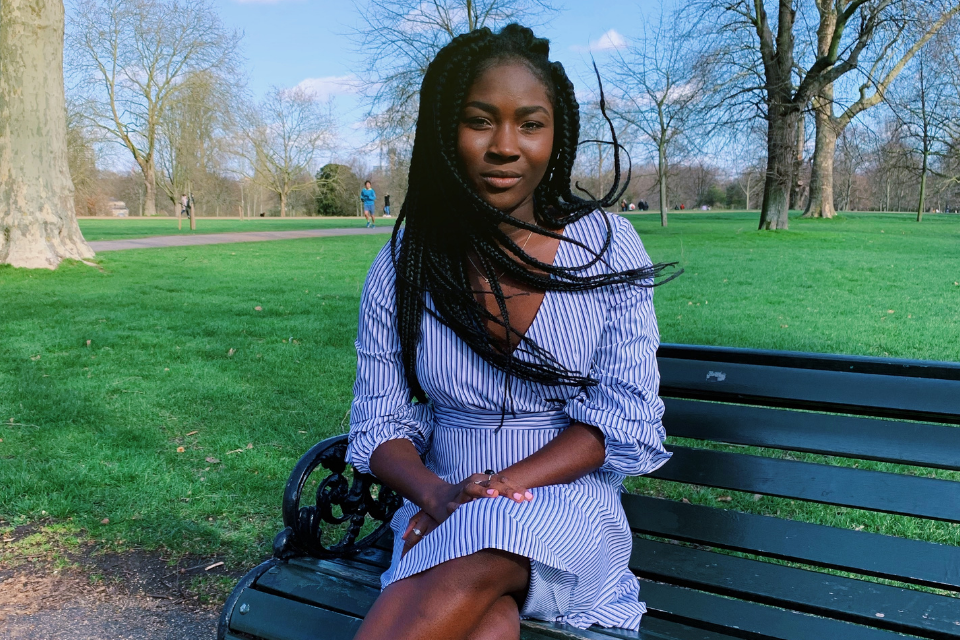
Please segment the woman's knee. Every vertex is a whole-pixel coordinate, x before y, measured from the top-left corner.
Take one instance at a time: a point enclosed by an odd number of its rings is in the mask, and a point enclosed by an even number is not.
[[[515,599],[511,596],[502,596],[493,605],[474,630],[467,638],[467,640],[520,640],[520,623],[519,608]]]
[[[507,552],[494,549],[485,549],[472,554],[451,560],[434,568],[441,571],[451,582],[454,588],[458,587],[470,593],[481,591],[494,590],[498,595],[510,595],[519,596],[525,592],[529,583],[530,571],[530,563],[528,558]]]

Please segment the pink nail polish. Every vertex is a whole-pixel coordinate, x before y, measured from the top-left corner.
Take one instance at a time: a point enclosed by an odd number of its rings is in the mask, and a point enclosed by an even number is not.
[[[519,493],[514,493],[514,499],[519,501],[523,499],[523,495],[522,495]]]
[[[496,491],[493,489],[487,489],[487,492],[485,492],[489,495],[494,495]]]

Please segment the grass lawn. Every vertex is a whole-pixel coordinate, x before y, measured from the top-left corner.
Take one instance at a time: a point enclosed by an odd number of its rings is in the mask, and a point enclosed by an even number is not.
[[[296,459],[314,442],[345,429],[353,375],[357,304],[365,271],[387,236],[363,236],[116,252],[98,258],[101,270],[69,263],[53,273],[0,268],[0,535],[21,524],[43,522],[64,539],[90,538],[107,548],[165,548],[177,553],[221,553],[243,566],[264,556],[278,527],[282,486]],[[655,300],[664,341],[960,361],[960,216],[930,216],[920,225],[905,215],[846,216],[835,221],[793,221],[790,232],[757,233],[755,214],[676,214],[664,230],[655,216],[631,217],[655,261],[679,261],[687,273],[658,291]],[[799,518],[960,543],[960,531],[949,526],[918,532],[901,519],[830,509],[808,512],[785,501],[736,496],[733,506],[762,512],[783,510]],[[714,492],[634,482],[637,491],[682,493],[693,501],[716,504]]]
[[[84,218],[78,222],[85,238],[90,241],[126,239],[156,236],[262,231],[279,231],[313,229],[362,227],[364,223],[364,218],[297,218],[285,219],[275,218],[253,219],[237,219],[197,218],[197,231],[190,231],[189,220],[183,218],[182,229],[178,230],[176,218],[159,217],[155,218],[110,218],[98,219]],[[391,224],[390,220],[385,220],[380,224]]]

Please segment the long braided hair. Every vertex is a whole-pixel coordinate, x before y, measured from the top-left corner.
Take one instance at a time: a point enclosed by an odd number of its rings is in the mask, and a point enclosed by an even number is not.
[[[548,61],[549,43],[525,27],[512,23],[495,34],[485,27],[459,36],[440,50],[428,68],[421,87],[419,113],[409,173],[409,188],[390,242],[396,273],[397,325],[406,380],[412,396],[422,403],[427,400],[415,371],[423,312],[431,312],[484,360],[511,377],[553,385],[589,386],[596,382],[562,366],[553,355],[512,327],[498,272],[540,291],[581,291],[624,282],[649,287],[669,264],[589,275],[583,273],[602,260],[613,236],[610,218],[605,214],[607,233],[603,247],[598,252],[556,231],[595,211],[618,201],[630,180],[621,181],[619,145],[612,125],[615,179],[610,191],[601,198],[582,198],[572,193],[571,178],[579,137],[579,107],[572,84],[560,63]],[[542,80],[553,103],[555,128],[552,157],[544,177],[534,194],[535,224],[524,223],[484,202],[459,169],[457,148],[458,130],[463,102],[475,78],[486,69],[506,61],[520,61]],[[523,251],[499,226],[503,223],[578,245],[594,255],[586,264],[566,268],[542,262]],[[468,255],[477,255],[498,306],[499,316],[488,311],[477,299],[469,281]],[[488,330],[485,321],[501,326],[508,337],[506,345]],[[425,306],[425,293],[429,292],[434,309]],[[401,242],[399,233],[401,223],[406,223]],[[601,85],[601,111],[606,115]],[[509,346],[520,342],[515,351]]]

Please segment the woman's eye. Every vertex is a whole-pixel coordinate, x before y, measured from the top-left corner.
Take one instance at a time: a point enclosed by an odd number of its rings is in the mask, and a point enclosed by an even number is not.
[[[543,123],[538,122],[534,121],[530,121],[524,123],[521,127],[522,129],[530,131],[541,129],[544,127]]]
[[[465,124],[473,128],[481,128],[486,126],[490,124],[489,120],[485,118],[481,117],[471,117],[464,120]]]

